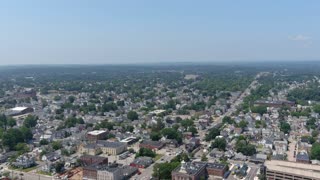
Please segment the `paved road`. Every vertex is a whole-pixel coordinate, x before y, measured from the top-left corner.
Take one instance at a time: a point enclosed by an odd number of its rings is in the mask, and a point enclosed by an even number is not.
[[[148,180],[152,177],[153,169],[154,164],[159,163],[169,162],[175,157],[175,153],[169,153],[172,155],[166,154],[161,158],[157,161],[147,168],[141,171],[143,172],[139,175],[136,174],[136,175],[132,177],[132,179],[141,180]]]
[[[8,169],[4,170],[10,172],[10,177],[14,179],[16,176],[18,179],[27,180],[51,180],[55,179],[53,177],[39,174],[27,172],[22,172]]]
[[[258,78],[264,74],[265,73],[260,73],[258,74],[257,74],[253,81],[251,83],[248,87],[248,88],[244,90],[240,96],[233,102],[231,106],[227,111],[226,113],[217,118],[215,122],[210,128],[214,127],[217,124],[222,123],[222,119],[226,116],[230,116],[237,111],[237,107],[241,104],[242,104],[245,97],[249,95],[250,95],[251,89],[255,89],[257,84],[257,78]]]
[[[295,147],[297,144],[297,143],[295,140],[293,141],[289,144],[289,147],[287,153],[287,160],[289,161],[296,162],[296,158],[294,156]]]
[[[245,180],[253,180],[255,177],[258,171],[258,168],[254,167],[250,167],[249,172],[247,172],[247,177],[246,175]]]

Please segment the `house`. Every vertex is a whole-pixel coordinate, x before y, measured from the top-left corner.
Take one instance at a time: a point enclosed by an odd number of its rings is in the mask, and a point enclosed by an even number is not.
[[[177,140],[173,139],[167,139],[162,142],[165,143],[166,147],[173,148],[175,148],[179,146],[179,144]]]
[[[252,156],[251,156],[249,160],[250,162],[259,163],[264,163],[267,159],[267,155],[263,154],[256,154]]]
[[[139,146],[140,148],[144,147],[142,148],[147,148],[153,150],[157,150],[161,149],[164,145],[165,144],[159,141],[154,141],[146,140],[142,140],[144,141],[140,142]]]
[[[247,164],[243,164],[243,165],[237,173],[237,174],[241,179],[247,175],[247,172],[248,168]]]
[[[193,137],[192,132],[185,132],[182,134],[184,138],[189,139]]]
[[[236,153],[234,157],[234,160],[246,161],[247,160],[247,156],[246,156],[241,153]]]
[[[136,158],[131,164],[130,162],[130,166],[140,168],[146,168],[150,166],[153,163],[153,159],[150,157],[140,157]]]
[[[18,157],[15,161],[16,162],[11,163],[13,164],[13,166],[20,168],[27,168],[31,167],[35,165],[35,159],[34,157],[27,154],[26,155],[22,155]]]
[[[196,138],[195,138],[194,137],[190,139],[189,142],[190,143],[185,144],[185,147],[188,152],[191,152],[200,146],[200,139]]]
[[[288,144],[289,143],[285,140],[283,141],[275,141],[273,142],[275,150],[273,153],[274,155],[277,154],[285,154],[287,150]]]
[[[306,151],[303,151],[299,152],[296,156],[296,162],[308,164],[310,164],[310,159],[308,153]]]
[[[224,152],[222,151],[220,151],[216,148],[214,148],[209,154],[210,156],[215,158],[219,158],[224,156]]]
[[[45,172],[51,172],[52,170],[53,168],[54,170],[54,164],[52,162],[48,161],[47,160],[43,166],[41,166],[41,170]]]
[[[43,161],[48,161],[53,162],[61,158],[61,156],[54,152],[50,152],[52,153],[48,153],[42,156],[41,159]]]

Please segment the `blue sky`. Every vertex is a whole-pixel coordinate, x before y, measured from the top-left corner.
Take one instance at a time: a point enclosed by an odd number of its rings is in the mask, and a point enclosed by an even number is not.
[[[176,0],[126,0],[122,1],[100,0],[54,0],[50,1],[38,0],[10,0],[6,2],[2,1],[0,8],[0,64],[109,64],[142,63],[177,62],[204,62],[275,61],[320,60],[320,1],[316,0],[267,0],[263,1],[251,0],[232,1],[228,0],[204,0],[200,1]]]

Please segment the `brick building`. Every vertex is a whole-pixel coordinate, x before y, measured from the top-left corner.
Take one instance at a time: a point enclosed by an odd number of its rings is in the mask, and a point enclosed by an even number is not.
[[[176,168],[176,169],[172,171],[172,180],[199,180],[204,178],[205,179],[207,175],[206,174],[206,165],[205,163],[201,163],[187,162],[182,161],[180,166]]]
[[[210,175],[223,177],[226,171],[228,170],[226,165],[217,163],[207,163],[206,166],[207,174]]]
[[[136,158],[131,164],[130,162],[130,166],[138,168],[146,168],[150,166],[153,162],[152,158],[148,157],[140,157]]]
[[[140,147],[147,148],[153,150],[157,150],[161,149],[164,145],[164,143],[157,141],[153,141],[145,140],[141,142],[140,141],[139,147],[142,148]]]
[[[81,162],[87,166],[94,164],[108,164],[108,158],[106,157],[98,156],[88,155],[84,155],[80,157]]]
[[[226,165],[217,163],[197,162],[189,162],[187,163],[183,162],[180,167],[176,168],[172,173],[172,180],[187,180],[191,179],[194,180],[198,180],[202,178],[208,178],[208,176],[214,176],[223,177],[225,173],[228,169]]]

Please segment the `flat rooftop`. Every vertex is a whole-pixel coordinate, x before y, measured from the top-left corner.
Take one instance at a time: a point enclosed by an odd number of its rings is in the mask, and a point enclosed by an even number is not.
[[[26,107],[16,107],[9,110],[14,111],[22,111],[28,108]]]
[[[294,162],[284,161],[276,160],[272,160],[270,161],[266,161],[265,164],[268,170],[275,171],[283,173],[300,175],[317,179],[318,178],[320,177],[320,166],[318,165],[306,164]]]
[[[98,135],[106,132],[107,131],[101,130],[95,130],[87,133],[90,135]]]

